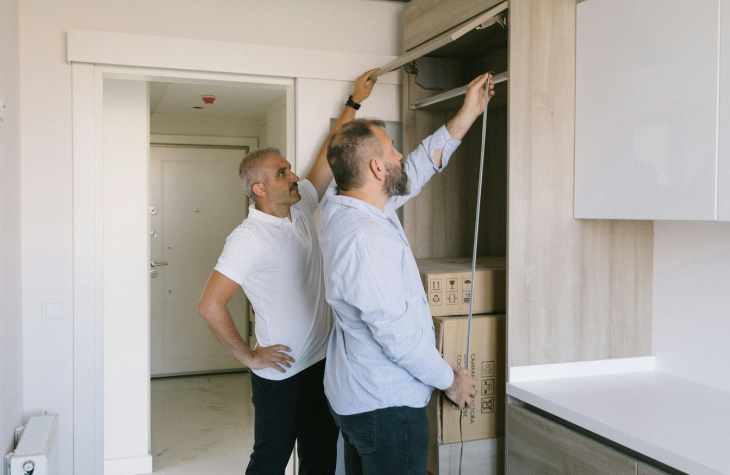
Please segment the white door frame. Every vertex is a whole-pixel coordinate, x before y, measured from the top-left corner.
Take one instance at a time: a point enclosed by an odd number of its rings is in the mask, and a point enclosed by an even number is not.
[[[152,81],[239,85],[246,83],[287,89],[288,157],[296,169],[295,78],[306,78],[351,81],[365,70],[385,64],[395,58],[390,56],[348,53],[270,46],[80,30],[68,30],[67,57],[72,69],[73,219],[73,347],[74,368],[73,433],[73,474],[104,473],[103,402],[104,398],[103,331],[104,326],[103,261],[103,165],[102,121],[103,111],[103,83],[105,78]],[[380,77],[380,83],[401,84],[400,73],[394,72]]]
[[[73,106],[73,175],[74,285],[74,474],[104,473],[104,370],[103,355],[104,351],[103,236],[104,217],[103,208],[103,169],[104,165],[102,136],[103,104],[103,80],[107,78],[149,81],[182,82],[209,84],[254,84],[260,87],[272,87],[287,90],[287,138],[290,160],[296,161],[295,144],[294,79],[240,75],[227,75],[223,78],[218,74],[202,72],[173,72],[151,68],[121,68],[113,66],[78,63],[72,64]],[[129,459],[130,464],[141,462]]]

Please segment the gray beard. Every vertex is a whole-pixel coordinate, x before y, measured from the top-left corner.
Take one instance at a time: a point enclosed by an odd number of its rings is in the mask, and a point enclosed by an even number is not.
[[[386,192],[389,197],[398,196],[404,196],[410,194],[410,183],[408,175],[403,171],[403,166],[399,167],[393,166],[386,162],[386,168],[388,172],[384,184]]]

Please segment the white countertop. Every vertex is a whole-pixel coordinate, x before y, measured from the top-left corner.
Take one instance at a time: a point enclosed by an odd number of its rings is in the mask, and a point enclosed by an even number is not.
[[[693,475],[730,475],[730,392],[725,391],[653,370],[629,373],[514,382],[506,384],[509,395],[667,465]]]

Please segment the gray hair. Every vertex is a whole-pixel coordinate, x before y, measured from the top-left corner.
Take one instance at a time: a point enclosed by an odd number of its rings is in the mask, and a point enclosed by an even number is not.
[[[344,125],[333,136],[327,150],[327,159],[338,187],[344,191],[363,186],[369,159],[375,157],[382,158],[384,153],[381,141],[373,132],[372,127],[386,128],[383,120],[371,118],[356,119]]]
[[[255,202],[258,197],[253,190],[253,185],[257,183],[265,183],[265,175],[262,166],[266,158],[275,155],[281,155],[281,150],[274,147],[267,147],[258,149],[246,155],[241,162],[239,168],[239,176],[244,190],[249,197]]]

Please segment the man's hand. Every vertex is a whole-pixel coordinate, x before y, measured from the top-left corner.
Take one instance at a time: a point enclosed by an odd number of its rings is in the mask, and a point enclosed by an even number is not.
[[[318,200],[322,199],[328,187],[332,180],[333,175],[326,158],[327,147],[332,136],[345,124],[352,121],[355,117],[356,109],[344,105],[342,112],[321,147],[316,160],[312,168],[306,177],[314,186],[318,195]],[[370,75],[381,68],[376,68],[366,72],[356,79],[354,90],[352,96],[354,102],[361,103],[368,98],[378,78],[370,79]]]
[[[379,67],[366,72],[356,79],[353,94],[353,101],[359,104],[368,98],[378,78],[370,79],[370,75],[381,69]]]
[[[281,365],[291,368],[291,363],[295,363],[295,359],[283,352],[291,352],[291,349],[282,345],[275,345],[268,347],[264,347],[258,346],[255,350],[251,351],[249,357],[244,361],[240,362],[253,370],[257,370],[269,367],[277,370],[283,373],[286,371]]]
[[[474,120],[483,114],[484,109],[485,95],[487,92],[487,82],[489,85],[489,100],[494,96],[494,85],[491,74],[485,73],[472,80],[467,87],[464,102],[461,108],[465,115],[473,117]]]
[[[463,105],[453,118],[447,122],[446,127],[452,139],[458,140],[462,140],[465,135],[475,121],[484,111],[484,106],[485,94],[487,94],[487,83],[489,86],[489,100],[494,96],[494,85],[490,73],[486,73],[476,78],[468,84]]]
[[[468,372],[465,368],[454,370],[454,380],[451,387],[444,391],[445,396],[450,400],[452,408],[462,410],[468,407],[473,407],[472,397],[476,396],[477,392],[476,388],[477,380],[468,376]]]

